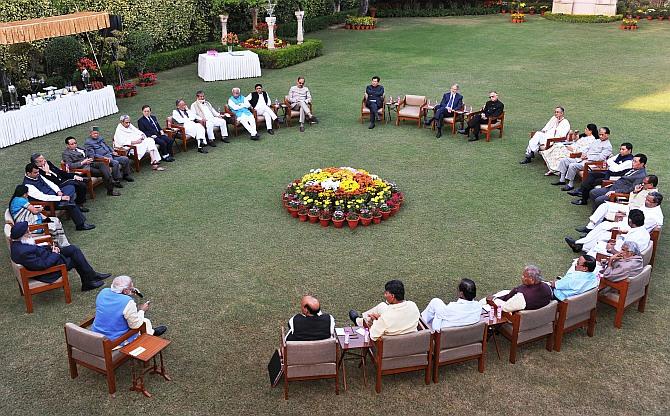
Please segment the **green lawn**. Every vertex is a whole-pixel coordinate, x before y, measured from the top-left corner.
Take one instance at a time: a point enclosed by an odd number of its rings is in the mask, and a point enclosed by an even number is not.
[[[610,126],[614,146],[625,140],[649,156],[648,171],[659,175],[661,191],[670,179],[667,107],[659,106],[658,93],[668,90],[670,25],[666,22],[643,22],[637,32],[620,31],[616,24],[563,24],[531,16],[528,23],[512,26],[504,16],[428,19],[385,19],[375,31],[327,30],[309,35],[324,40],[324,56],[284,70],[265,70],[261,81],[273,97],[284,95],[298,74],[306,75],[321,122],[300,134],[294,126],[253,142],[243,135],[203,156],[190,149],[161,173],[152,173],[146,164],[120,198],[107,198],[101,190],[88,217],[97,229],[78,233],[69,221],[65,231],[100,271],[131,275],[152,303],[151,321],[168,325],[171,344],[165,355],[172,383],[149,377],[150,400],[127,390],[130,383],[129,365],[117,371],[117,399],[109,399],[104,378],[83,368],[78,379],[69,379],[62,324],[81,321],[94,311],[95,292],[80,293],[76,276],[73,280],[73,303],[65,306],[61,291],[36,296],[34,314],[27,315],[3,249],[1,253],[4,283],[0,289],[0,326],[3,369],[0,373],[0,414],[342,414],[347,413],[378,414],[382,408],[400,414],[664,414],[668,413],[668,323],[670,319],[667,241],[659,247],[646,313],[627,312],[622,330],[613,329],[613,309],[599,306],[596,336],[588,339],[583,331],[565,336],[562,353],[546,352],[541,342],[522,347],[515,366],[507,362],[508,342],[501,341],[503,360],[498,360],[491,344],[485,374],[478,374],[475,362],[441,369],[441,383],[424,386],[421,373],[385,377],[382,394],[375,395],[373,385],[363,386],[361,371],[352,364],[346,368],[351,389],[335,397],[333,382],[293,383],[286,403],[279,389],[269,389],[265,365],[279,341],[280,326],[298,310],[299,295],[310,292],[320,297],[323,309],[345,325],[349,308],[363,310],[381,299],[384,281],[398,277],[405,282],[407,297],[423,308],[433,296],[453,299],[457,282],[464,276],[476,280],[479,297],[517,284],[524,263],[539,264],[548,279],[565,272],[573,256],[562,239],[585,221],[590,209],[569,205],[570,198],[550,185],[540,162],[519,166],[530,130],[544,125],[555,105],[563,105],[574,128],[582,130],[587,123]],[[379,226],[339,230],[300,223],[281,209],[280,194],[287,183],[315,167],[355,166],[397,182],[407,196],[401,213]],[[357,120],[363,88],[374,74],[379,74],[388,94],[426,94],[434,100],[454,82],[460,83],[467,105],[482,106],[490,89],[498,90],[507,112],[505,138],[469,143],[460,135],[435,139],[430,130],[410,125],[382,125],[371,132]],[[248,93],[258,79],[205,83],[198,78],[195,64],[159,74],[159,85],[119,102],[120,111],[138,117],[142,103],[150,103],[161,119],[170,112],[177,97],[191,98],[201,87],[216,106],[223,103],[233,85]],[[42,151],[58,162],[66,135],[85,138],[87,126],[81,126],[0,150],[0,188],[8,200],[32,151]],[[96,122],[110,143],[117,115]]]

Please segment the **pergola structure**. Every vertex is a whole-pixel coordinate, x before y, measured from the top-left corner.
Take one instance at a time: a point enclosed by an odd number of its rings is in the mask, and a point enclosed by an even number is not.
[[[7,45],[24,42],[30,42],[42,39],[50,38],[92,31],[107,28],[110,26],[109,14],[105,12],[79,12],[71,14],[4,23],[0,23],[0,45]]]

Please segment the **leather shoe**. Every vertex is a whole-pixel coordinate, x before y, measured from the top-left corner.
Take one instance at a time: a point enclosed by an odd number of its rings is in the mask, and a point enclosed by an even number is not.
[[[267,133],[271,135],[274,135],[274,133],[273,129],[269,129],[268,131],[267,129]]]
[[[460,134],[467,135],[468,133],[469,132],[464,129],[460,129],[456,131]]]
[[[480,140],[479,139],[479,137],[478,136],[474,136],[470,138],[469,137],[468,142],[472,142]]]
[[[208,145],[212,147],[217,147],[217,145],[213,142],[215,141],[211,140],[207,142]]]
[[[124,176],[123,179],[124,180],[128,182],[134,182],[134,179],[130,176]]]
[[[161,325],[154,328],[153,329],[153,336],[160,336],[164,334],[167,330],[167,326],[163,325]]]
[[[582,195],[581,191],[577,189],[575,189],[573,190],[568,192],[568,195],[581,197]]]
[[[201,147],[196,150],[200,153],[207,154],[208,152],[207,150],[202,147]]]
[[[254,135],[250,137],[250,139],[256,141],[260,139],[259,135]]]
[[[583,245],[581,244],[577,244],[575,240],[573,238],[569,237],[565,237],[565,241],[573,251],[574,253],[578,253],[581,252]]]
[[[574,189],[574,187],[569,185],[564,185],[566,186],[561,187],[561,191],[570,191]]]
[[[424,123],[425,126],[430,126],[432,123],[434,119],[432,117],[431,119],[425,120]]]
[[[579,199],[571,201],[571,204],[576,205],[587,205],[587,201],[586,201],[582,199]]]
[[[591,229],[590,229],[585,226],[583,227],[578,227],[574,229],[578,232],[584,233],[587,233],[591,231]]]
[[[357,325],[356,320],[357,318],[361,317],[359,313],[353,309],[349,311],[349,317],[352,322]]]
[[[222,142],[226,143],[230,143],[229,139],[228,141],[228,136],[223,136],[222,138]]]
[[[76,226],[76,230],[80,231],[85,230],[91,230],[95,228],[95,225],[86,223],[79,225]]]
[[[442,133],[441,129],[438,129],[437,133],[436,134],[436,138],[440,138],[442,137]]]
[[[519,164],[527,164],[531,163],[531,157],[527,156],[523,159],[525,160],[520,161]]]
[[[566,185],[566,182],[562,181],[558,180],[560,181],[552,182],[551,185],[558,186],[562,185]]]
[[[90,212],[90,209],[87,208],[83,206],[78,206],[80,211],[83,213]]]
[[[300,132],[304,132],[305,130],[304,126],[300,126],[299,129]]]
[[[119,196],[121,195],[118,191],[111,189],[113,190],[108,190],[107,193],[108,196]]]
[[[368,129],[373,129],[375,128],[375,124],[374,123],[370,123]]]
[[[119,188],[123,188],[124,187],[122,183],[119,181],[115,181],[112,183],[113,187]]]
[[[110,273],[102,273],[96,272],[95,277],[96,280],[103,280],[112,276]]]
[[[104,285],[104,282],[97,280],[98,281],[93,281],[82,285],[82,291],[89,291],[100,287]]]

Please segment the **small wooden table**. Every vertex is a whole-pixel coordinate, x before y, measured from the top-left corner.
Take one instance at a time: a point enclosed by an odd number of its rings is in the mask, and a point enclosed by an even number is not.
[[[162,338],[142,333],[139,337],[129,344],[119,350],[133,359],[131,362],[132,384],[131,391],[137,391],[142,393],[147,397],[151,397],[151,394],[146,390],[144,382],[144,375],[148,372],[161,375],[166,381],[172,381],[166,372],[163,360],[162,352],[170,343],[170,341]],[[139,347],[143,347],[145,350],[139,354],[135,355],[130,353]],[[142,368],[136,369],[135,359],[142,362]],[[160,362],[160,368],[157,366],[156,357],[158,354]],[[147,363],[153,359],[153,364],[147,368]]]
[[[392,111],[397,113],[398,105],[398,101],[388,101],[385,103],[386,109],[384,113],[384,119],[388,115],[389,122],[392,121],[392,115],[391,113]]]
[[[347,355],[351,355],[353,359],[360,360],[359,368],[361,365],[363,368],[364,385],[367,386],[366,367],[366,357],[368,349],[374,344],[370,339],[367,343],[364,340],[364,336],[354,332],[358,329],[363,327],[350,327],[352,326],[343,328],[346,334],[350,335],[349,343],[345,345],[345,336],[336,336],[341,349],[341,354],[338,360],[337,365],[342,367],[343,383],[345,391],[347,390],[346,371],[344,363]]]
[[[503,315],[499,320],[496,315],[492,320],[489,318],[488,313],[483,312],[480,317],[480,322],[485,322],[487,325],[487,341],[489,338],[493,338],[494,343],[499,360],[501,359],[498,343],[495,335],[499,328],[502,324],[509,323],[508,319]]]

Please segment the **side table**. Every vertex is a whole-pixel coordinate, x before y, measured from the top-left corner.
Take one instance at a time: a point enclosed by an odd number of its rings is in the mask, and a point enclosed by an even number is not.
[[[131,391],[137,391],[142,393],[147,397],[151,397],[151,394],[146,390],[144,382],[144,375],[148,372],[161,375],[166,381],[172,381],[166,372],[163,359],[162,352],[170,343],[170,341],[162,338],[142,333],[139,337],[129,344],[120,349],[121,353],[128,355],[133,359],[131,362],[132,384]],[[160,368],[157,364],[156,356],[159,356]],[[153,359],[153,364],[147,367],[147,363]],[[139,366],[139,362],[142,363],[141,368],[135,368]],[[144,348],[138,352],[138,348]]]
[[[374,343],[370,340],[367,342],[364,341],[364,336],[357,333],[355,330],[362,327],[344,327],[345,334],[349,334],[349,343],[345,344],[345,335],[338,335],[337,339],[341,349],[341,354],[337,362],[338,367],[341,366],[342,370],[344,390],[347,391],[346,368],[343,362],[347,359],[347,355],[351,355],[350,359],[359,360],[359,367],[363,366],[363,373],[364,385],[367,386],[366,365],[366,357],[368,350]]]
[[[389,122],[392,121],[392,115],[391,113],[392,111],[397,113],[398,103],[399,102],[393,101],[385,102],[386,110],[384,113],[385,118],[388,113]]]

